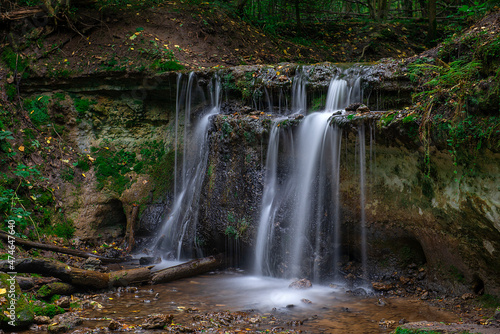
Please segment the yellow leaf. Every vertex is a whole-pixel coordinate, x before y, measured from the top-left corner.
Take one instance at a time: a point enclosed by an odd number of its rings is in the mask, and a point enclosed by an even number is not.
[[[20,146],[18,149],[20,150],[18,151],[24,152],[25,149],[24,146]]]
[[[279,70],[277,73],[276,71],[276,75],[280,75],[280,74]]]
[[[50,144],[50,140],[45,141],[49,144]]]
[[[83,172],[82,175],[83,177],[87,177],[86,176]]]
[[[7,290],[2,288],[1,290],[0,288],[0,294],[4,294],[8,291]]]

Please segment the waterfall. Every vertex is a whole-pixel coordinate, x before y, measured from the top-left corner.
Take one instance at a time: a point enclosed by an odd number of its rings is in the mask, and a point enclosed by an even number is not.
[[[362,93],[359,76],[354,73],[345,73],[330,82],[324,111],[307,115],[295,129],[282,129],[280,125],[282,119],[275,120],[271,129],[266,161],[266,173],[256,243],[254,266],[254,272],[258,275],[265,275],[287,277],[306,277],[317,281],[325,277],[338,280],[339,265],[341,254],[341,222],[340,175],[341,140],[342,130],[335,125],[330,125],[331,116],[352,102],[361,102]],[[305,87],[306,77],[301,70],[296,74],[292,88],[292,113],[305,113],[307,109]],[[360,155],[362,170],[362,201],[364,209],[364,156]],[[365,219],[363,210],[362,215],[363,240],[367,239],[364,230]],[[362,265],[366,267],[366,256]]]
[[[305,72],[303,71],[301,67],[298,67],[296,74],[293,80],[292,89],[292,113],[306,113],[307,109],[307,91],[306,93],[307,76]]]
[[[174,186],[174,202],[170,213],[165,219],[155,244],[156,251],[166,259],[179,259],[192,257],[191,249],[195,249],[198,256],[202,254],[197,244],[196,235],[196,229],[198,210],[198,204],[208,158],[208,130],[211,116],[219,112],[221,88],[220,81],[217,76],[212,81],[210,85],[211,90],[210,95],[211,100],[210,106],[198,115],[198,119],[191,124],[192,112],[192,103],[195,99],[193,92],[202,89],[195,84],[196,79],[194,73],[190,73],[186,83],[181,84],[183,78],[180,74],[177,81],[177,97],[175,125],[175,142],[176,146],[175,167],[177,167],[179,118],[182,113],[181,102],[184,101],[184,118],[182,168],[180,172],[180,178],[175,177]]]

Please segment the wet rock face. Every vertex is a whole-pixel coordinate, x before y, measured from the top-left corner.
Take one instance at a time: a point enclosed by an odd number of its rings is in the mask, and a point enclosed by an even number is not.
[[[258,222],[259,204],[262,196],[263,180],[263,165],[265,158],[267,123],[261,116],[243,115],[236,116],[220,115],[214,118],[214,125],[210,134],[210,150],[206,176],[200,200],[199,225],[200,236],[205,244],[206,249],[221,251],[225,251],[225,239],[233,240],[237,239],[245,245],[251,245]]]

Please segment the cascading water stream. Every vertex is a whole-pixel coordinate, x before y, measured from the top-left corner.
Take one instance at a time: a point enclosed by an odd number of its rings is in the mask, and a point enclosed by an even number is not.
[[[171,212],[165,220],[155,243],[156,250],[166,259],[178,259],[192,257],[190,250],[195,249],[198,256],[202,256],[196,241],[196,229],[198,210],[198,204],[208,158],[208,130],[211,116],[219,112],[220,108],[220,101],[221,87],[219,79],[215,77],[211,85],[211,105],[205,113],[191,126],[191,107],[193,98],[192,93],[195,88],[195,76],[191,72],[186,86],[181,85],[182,77],[178,78],[176,117],[176,145],[178,141],[177,135],[181,110],[180,102],[185,95],[184,112],[184,142],[180,183],[176,178],[174,182],[175,192],[174,202]],[[177,148],[176,150],[175,166],[177,164]]]
[[[338,266],[341,254],[340,187],[341,130],[336,125],[330,126],[330,118],[352,102],[359,102],[362,95],[359,77],[351,72],[350,76],[332,79],[328,92],[324,111],[307,115],[295,130],[291,129],[284,130],[279,127],[280,120],[274,122],[271,130],[266,162],[266,174],[256,246],[254,272],[258,275],[265,275],[291,277],[307,277],[316,281],[323,277],[338,278]],[[295,78],[292,93],[292,113],[306,113],[305,76],[300,71]],[[290,133],[290,140],[280,140],[286,133]],[[362,186],[364,195],[364,180]]]
[[[292,113],[307,113],[307,90],[306,92],[307,77],[306,73],[299,67],[293,81],[292,88]]]

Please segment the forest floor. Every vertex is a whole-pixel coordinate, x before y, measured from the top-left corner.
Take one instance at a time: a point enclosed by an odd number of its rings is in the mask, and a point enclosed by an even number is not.
[[[187,69],[200,69],[208,67],[262,64],[273,64],[281,62],[312,63],[328,61],[333,62],[369,62],[388,57],[403,58],[412,56],[423,51],[425,34],[420,33],[426,26],[425,22],[414,21],[386,23],[352,20],[329,22],[320,22],[303,26],[299,34],[291,27],[262,30],[226,11],[222,11],[207,2],[197,6],[176,2],[166,2],[159,7],[109,11],[104,14],[91,9],[79,9],[76,14],[77,21],[58,21],[56,25],[48,19],[18,21],[0,26],[0,45],[2,49],[9,45],[17,45],[17,51],[24,62],[29,64],[29,71],[36,76],[63,77],[107,71],[130,72],[153,71],[175,69],[169,61],[177,61]]]

